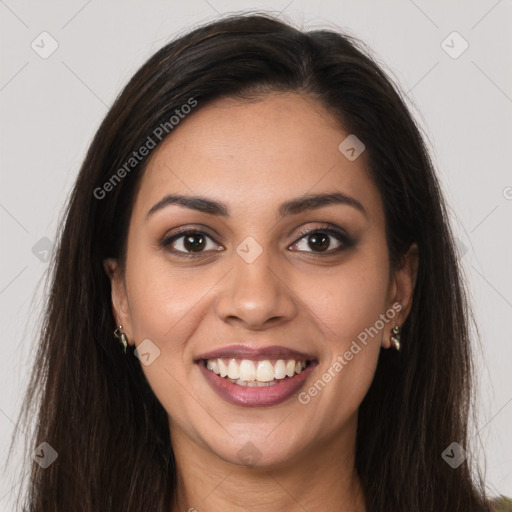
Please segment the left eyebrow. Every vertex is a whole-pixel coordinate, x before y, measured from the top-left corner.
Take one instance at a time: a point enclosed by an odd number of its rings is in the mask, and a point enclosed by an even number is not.
[[[339,204],[351,206],[361,212],[364,216],[368,217],[368,213],[362,204],[356,199],[343,193],[335,192],[337,193],[325,194],[308,195],[288,201],[282,204],[279,209],[279,216],[282,218],[288,215],[293,215],[301,213],[308,210],[317,209],[329,205],[334,205]]]
[[[333,193],[308,195],[293,199],[285,202],[281,204],[278,210],[279,219],[289,215],[296,215],[305,211],[321,208],[330,205],[338,204],[351,206],[361,212],[364,216],[368,217],[368,213],[362,204],[355,198],[339,192]],[[226,204],[201,196],[189,196],[177,194],[172,194],[166,196],[153,206],[147,213],[146,218],[166,207],[174,204],[201,212],[218,216],[226,217],[230,216],[229,209]]]

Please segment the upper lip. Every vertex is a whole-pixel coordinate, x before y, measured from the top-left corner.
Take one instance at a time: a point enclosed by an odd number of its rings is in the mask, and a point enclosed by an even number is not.
[[[251,360],[272,359],[289,359],[309,361],[316,360],[315,356],[292,349],[277,345],[258,348],[254,348],[244,345],[236,344],[238,345],[231,345],[210,351],[199,356],[196,361],[220,358],[251,359]]]

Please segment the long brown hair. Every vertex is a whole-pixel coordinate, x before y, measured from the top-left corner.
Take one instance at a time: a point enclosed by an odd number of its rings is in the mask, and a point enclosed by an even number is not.
[[[356,468],[362,482],[369,512],[464,512],[489,510],[481,478],[475,478],[468,459],[455,469],[440,456],[453,441],[467,449],[472,372],[468,323],[470,318],[444,201],[421,134],[398,89],[355,38],[328,30],[302,31],[263,13],[226,17],[196,29],[163,47],[140,68],[117,98],[93,139],[69,200],[51,270],[49,295],[32,377],[20,417],[22,425],[36,419],[31,449],[46,441],[58,454],[57,460],[46,469],[33,462],[23,509],[32,512],[71,511],[170,511],[176,488],[176,471],[166,412],[154,395],[132,351],[123,357],[112,337],[115,326],[111,307],[110,284],[101,262],[107,257],[124,258],[130,213],[147,157],[134,165],[117,180],[112,179],[155,130],[193,98],[195,111],[219,97],[247,98],[273,91],[302,92],[327,108],[349,133],[355,133],[366,146],[370,171],[383,199],[389,255],[393,269],[399,267],[403,253],[415,242],[419,250],[420,259],[412,309],[402,329],[403,350],[399,353],[382,350],[374,380],[360,407],[356,451]],[[110,182],[107,194],[97,192]]]

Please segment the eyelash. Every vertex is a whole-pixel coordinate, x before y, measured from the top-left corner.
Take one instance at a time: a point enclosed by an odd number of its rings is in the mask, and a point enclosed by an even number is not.
[[[295,245],[307,236],[320,233],[336,238],[341,244],[339,247],[324,252],[306,251],[298,251],[301,252],[306,252],[319,257],[331,256],[345,250],[353,245],[353,241],[344,231],[337,228],[332,228],[329,224],[324,227],[319,227],[311,229],[304,229],[300,231],[300,235],[290,246]],[[179,251],[169,249],[172,243],[179,239],[189,235],[203,235],[216,243],[212,237],[203,231],[185,228],[181,231],[163,239],[160,244],[162,248],[180,257],[189,258],[196,258],[202,256],[206,251],[196,253]]]

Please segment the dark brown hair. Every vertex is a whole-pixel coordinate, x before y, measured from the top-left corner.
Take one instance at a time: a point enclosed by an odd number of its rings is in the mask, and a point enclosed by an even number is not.
[[[252,14],[226,17],[196,29],[163,47],[140,68],[117,98],[93,139],[71,195],[59,236],[60,242],[51,267],[49,297],[32,377],[20,418],[27,426],[32,416],[36,419],[30,450],[46,440],[58,453],[58,459],[45,470],[33,462],[24,509],[31,512],[169,511],[175,495],[176,471],[166,413],[152,391],[133,352],[122,357],[112,335],[115,326],[111,308],[110,283],[101,262],[108,257],[123,258],[133,201],[148,158],[129,169],[101,199],[95,192],[110,180],[157,128],[193,98],[196,111],[221,96],[246,99],[270,92],[299,92],[323,105],[342,126],[365,143],[370,172],[383,200],[391,268],[397,268],[405,251],[415,242],[419,250],[419,268],[411,313],[402,328],[402,352],[381,351],[375,378],[360,408],[356,452],[356,468],[364,488],[369,512],[473,512],[489,510],[481,478],[475,478],[468,460],[454,470],[440,455],[454,440],[467,449],[472,373],[468,327],[470,317],[443,198],[421,134],[397,88],[360,43],[352,37],[328,30],[301,31],[268,15]]]

